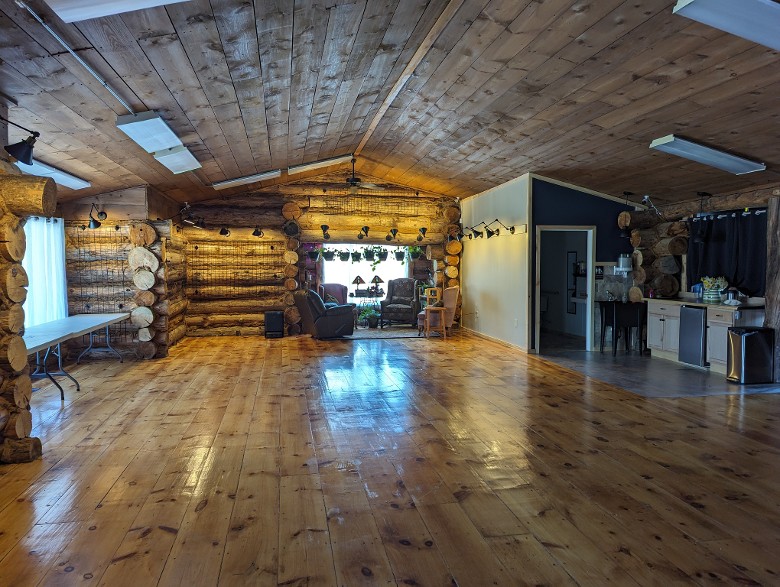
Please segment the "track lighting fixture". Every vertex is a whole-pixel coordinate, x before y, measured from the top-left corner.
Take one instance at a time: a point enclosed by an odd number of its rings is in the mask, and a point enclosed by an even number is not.
[[[33,147],[40,133],[32,131],[13,122],[1,116],[0,120],[28,132],[31,136],[21,142],[4,146],[4,149],[17,160],[27,165],[33,165]]]
[[[226,227],[224,226],[220,229],[219,234],[222,236],[228,237],[230,234],[230,230]]]
[[[358,239],[361,240],[366,237],[368,236],[369,231],[369,227],[367,226],[363,226],[357,236]]]
[[[107,218],[107,214],[103,211],[98,210],[97,205],[93,202],[90,209],[89,218],[89,223],[88,227],[91,229],[96,229],[100,227],[102,223],[98,220],[104,220]],[[98,219],[94,218],[92,214],[94,210],[96,212]]]
[[[324,224],[319,228],[321,228],[323,235],[324,240],[328,240],[332,237],[331,236],[328,231],[329,231],[329,226],[325,224]]]
[[[481,222],[475,225],[470,228],[467,227],[471,232],[470,236],[469,234],[469,239],[476,238],[480,238],[484,237],[484,232],[476,230],[476,227],[481,225],[485,225],[484,221]]]
[[[255,226],[255,228],[253,232],[252,231],[252,236],[257,237],[259,238],[264,236],[264,232],[263,231],[259,229],[259,226]]]
[[[427,227],[420,227],[418,233],[419,231],[419,233],[416,239],[418,242],[422,241],[425,237],[427,231]]]
[[[398,230],[397,228],[391,228],[388,234],[385,238],[386,241],[391,241],[397,238]]]

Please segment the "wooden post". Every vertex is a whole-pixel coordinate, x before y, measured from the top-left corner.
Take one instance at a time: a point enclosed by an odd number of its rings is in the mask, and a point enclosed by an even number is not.
[[[767,253],[765,297],[765,327],[773,328],[775,332],[774,345],[774,382],[780,382],[780,198],[774,197],[768,201],[767,234]]]

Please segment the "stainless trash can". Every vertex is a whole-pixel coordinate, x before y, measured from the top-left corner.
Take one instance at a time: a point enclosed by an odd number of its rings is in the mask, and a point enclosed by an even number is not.
[[[753,327],[729,327],[728,332],[727,357],[727,381],[743,384],[772,383],[774,370],[773,360],[774,332],[773,328]]]

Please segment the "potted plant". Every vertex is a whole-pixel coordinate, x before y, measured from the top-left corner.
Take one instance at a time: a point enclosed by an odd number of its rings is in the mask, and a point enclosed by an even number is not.
[[[379,261],[386,261],[388,258],[389,252],[386,248],[378,247],[377,246],[378,251],[377,252],[377,256]]]
[[[335,257],[336,251],[332,249],[323,249],[322,254],[323,259],[327,261],[333,261]]]
[[[372,247],[364,247],[363,252],[363,256],[366,261],[374,262],[373,261],[375,260],[375,256],[376,250]]]
[[[396,260],[402,262],[406,259],[405,258],[406,253],[404,249],[398,249],[394,252],[395,258]]]
[[[361,252],[359,251],[353,251],[351,254],[351,258],[353,263],[360,262],[362,257]]]
[[[307,255],[309,259],[313,261],[317,261],[319,258],[322,248],[318,246],[311,250],[307,251]]]
[[[410,245],[409,250],[410,259],[415,260],[421,257],[423,253],[422,247],[418,246],[411,246]]]
[[[359,320],[363,321],[364,319],[367,323],[369,328],[377,328],[379,323],[380,315],[373,307],[366,307],[360,312],[359,316]]]
[[[348,251],[338,251],[338,256],[340,260],[345,262],[350,260],[350,252]]]

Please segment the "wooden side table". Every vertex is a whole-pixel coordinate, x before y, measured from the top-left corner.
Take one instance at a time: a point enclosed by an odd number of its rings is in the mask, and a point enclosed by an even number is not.
[[[425,306],[425,336],[429,337],[431,330],[431,316],[434,312],[439,314],[439,326],[438,330],[446,340],[445,307],[437,306]]]

